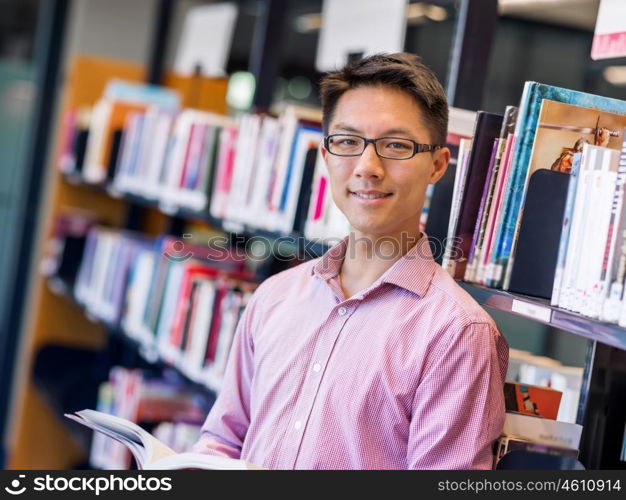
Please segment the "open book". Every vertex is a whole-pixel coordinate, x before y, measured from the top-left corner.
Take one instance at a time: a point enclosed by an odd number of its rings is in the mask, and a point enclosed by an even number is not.
[[[155,470],[174,469],[242,470],[263,468],[241,460],[195,453],[177,453],[136,424],[126,419],[89,409],[85,409],[72,414],[65,414],[65,416],[90,428],[114,439],[123,444],[130,450],[136,461],[139,469],[151,469]]]

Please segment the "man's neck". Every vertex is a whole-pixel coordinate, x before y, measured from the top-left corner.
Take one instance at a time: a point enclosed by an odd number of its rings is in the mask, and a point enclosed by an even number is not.
[[[404,232],[397,235],[375,236],[367,235],[351,230],[343,263],[339,275],[341,285],[346,299],[367,288],[379,278],[396,262],[412,248],[420,240],[421,232],[408,233]]]

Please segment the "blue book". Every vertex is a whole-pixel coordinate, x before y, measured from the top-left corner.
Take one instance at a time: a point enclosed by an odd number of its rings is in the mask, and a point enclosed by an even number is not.
[[[619,114],[626,114],[626,101],[561,88],[535,82],[526,82],[519,108],[519,114],[516,130],[517,139],[514,150],[510,177],[507,185],[503,206],[503,212],[500,225],[497,229],[494,254],[492,262],[496,268],[495,278],[488,282],[490,286],[501,287],[513,251],[521,217],[521,210],[525,198],[528,179],[528,169],[536,132],[542,101],[546,99]]]

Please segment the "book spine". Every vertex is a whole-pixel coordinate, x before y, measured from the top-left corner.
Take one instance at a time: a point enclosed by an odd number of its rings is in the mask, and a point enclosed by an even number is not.
[[[601,319],[614,323],[619,321],[619,311],[624,279],[626,272],[626,205],[624,201],[626,186],[626,129],[622,131],[623,137],[622,147],[619,158],[616,187],[613,200],[613,213],[612,215],[615,226],[614,230],[615,236],[612,249],[613,253],[611,260],[610,270],[607,277],[607,296],[601,314]]]
[[[565,209],[564,214],[561,237],[559,244],[559,250],[551,299],[551,305],[556,306],[559,304],[559,299],[561,291],[562,281],[569,238],[578,182],[581,159],[581,153],[576,153],[573,158]]]
[[[496,178],[497,173],[495,169],[497,154],[501,140],[497,137],[494,141],[491,155],[480,204],[475,228],[470,247],[470,252],[468,258],[468,264],[465,275],[465,281],[474,282],[477,263],[476,258],[482,247],[491,199],[493,198],[494,183]]]

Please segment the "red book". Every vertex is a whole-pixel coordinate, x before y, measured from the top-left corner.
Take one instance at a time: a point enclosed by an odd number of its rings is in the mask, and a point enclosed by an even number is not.
[[[551,388],[511,382],[506,382],[504,389],[506,410],[510,412],[514,412],[537,416],[548,419],[556,420],[560,403],[562,392]]]
[[[185,324],[192,300],[191,294],[194,280],[199,278],[214,279],[217,275],[218,271],[205,265],[193,263],[188,263],[184,273],[178,298],[171,329],[169,339],[171,346],[177,349],[181,349]]]
[[[230,287],[225,283],[223,282],[219,284],[216,293],[213,308],[213,313],[207,345],[207,349],[205,359],[205,365],[214,362],[217,347],[217,343],[221,326],[222,318],[222,305],[223,299],[226,295]]]

